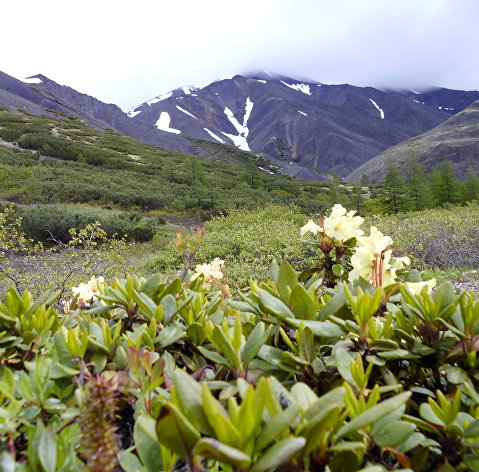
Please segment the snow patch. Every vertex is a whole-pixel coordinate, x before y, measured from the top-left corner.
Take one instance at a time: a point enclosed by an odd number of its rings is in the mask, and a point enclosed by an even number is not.
[[[207,128],[203,128],[211,137],[215,139],[221,143],[225,144],[225,141],[224,141],[218,136],[210,130]]]
[[[196,89],[195,87],[182,87],[183,92],[187,95],[191,94],[193,90],[194,92]]]
[[[198,118],[191,114],[191,113],[184,109],[179,106],[176,106],[177,109],[190,116],[193,117],[193,118],[198,120]]]
[[[370,98],[369,100],[371,101],[374,106],[380,113],[381,119],[384,119],[385,115],[384,117],[384,111],[379,107],[375,101]]]
[[[419,94],[421,93],[414,90],[409,90],[415,94]]]
[[[168,93],[161,95],[150,100],[145,103],[148,103],[146,104],[150,106],[153,104],[161,101],[171,97],[173,93],[172,92],[168,92]]]
[[[40,78],[36,77],[28,77],[23,79],[22,78],[22,82],[32,84],[38,84],[42,83],[42,80]]]
[[[259,169],[263,171],[270,173],[268,174],[273,174],[274,176],[274,172],[271,171],[260,166],[258,166]]]
[[[293,84],[289,84],[283,81],[279,81],[288,87],[306,94],[311,96],[311,92],[310,87],[308,84],[300,83]]]
[[[264,80],[257,79],[257,82],[266,83],[268,82],[265,80]]]
[[[226,136],[230,138],[233,142],[235,146],[243,150],[250,151],[247,141],[247,139],[249,132],[247,125],[249,119],[253,108],[254,103],[247,97],[245,105],[245,111],[242,124],[238,121],[231,110],[227,107],[225,107],[224,112],[228,119],[234,127],[238,133],[238,136],[237,136],[222,132]]]
[[[307,114],[299,110],[298,109],[298,113],[299,113],[305,116],[309,116]]]
[[[169,114],[166,112],[161,112],[160,116],[158,120],[155,125],[158,129],[171,133],[177,134],[181,133],[181,130],[173,129],[175,128],[170,128],[170,122],[171,120]]]
[[[136,109],[133,109],[129,111],[128,110],[127,115],[131,118],[132,118],[139,114],[140,112],[141,114],[141,110],[139,111],[133,111]]]

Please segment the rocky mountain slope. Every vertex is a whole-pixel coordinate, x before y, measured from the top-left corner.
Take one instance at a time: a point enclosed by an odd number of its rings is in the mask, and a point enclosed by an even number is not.
[[[79,118],[87,125],[97,129],[110,129],[127,134],[144,142],[172,150],[206,156],[207,154],[186,138],[179,136],[173,136],[152,126],[132,121],[118,106],[102,102],[93,97],[79,92],[67,86],[60,85],[41,74],[33,76],[21,81],[0,71],[0,105],[10,110],[23,110],[33,114],[40,115],[48,114],[51,110]]]
[[[157,127],[175,135],[186,135],[214,142],[226,143],[244,149],[262,153],[288,165],[298,165],[304,169],[299,175],[307,178],[309,168],[345,176],[366,161],[399,142],[429,130],[447,119],[451,115],[437,106],[429,106],[395,91],[383,91],[369,87],[357,87],[349,85],[326,85],[316,82],[305,82],[281,76],[273,76],[264,73],[247,76],[237,76],[201,87],[183,87],[154,98],[128,111],[132,120]],[[432,94],[441,103],[441,96]]]
[[[364,174],[368,175],[368,180],[372,183],[382,181],[388,165],[391,161],[401,170],[406,163],[409,156],[417,156],[419,160],[424,166],[427,172],[431,171],[446,159],[450,161],[458,177],[463,179],[471,167],[479,173],[479,100],[435,128],[419,136],[407,140],[389,149],[362,165],[347,176],[347,181],[359,181]]]
[[[357,87],[349,85],[329,85],[260,73],[218,81],[203,87],[182,87],[149,100],[125,113],[117,105],[107,104],[66,86],[62,86],[42,75],[37,75],[21,81],[0,72],[0,105],[10,110],[19,109],[38,115],[47,115],[53,111],[80,118],[87,125],[97,129],[111,129],[164,148],[209,158],[216,158],[222,154],[228,161],[234,160],[234,148],[264,156],[281,171],[305,179],[323,179],[335,175],[346,176],[371,158],[407,139],[430,130],[449,118],[451,114],[466,106],[479,97],[479,92],[466,92],[443,89],[435,89],[420,93],[413,91],[383,91],[369,87]]]

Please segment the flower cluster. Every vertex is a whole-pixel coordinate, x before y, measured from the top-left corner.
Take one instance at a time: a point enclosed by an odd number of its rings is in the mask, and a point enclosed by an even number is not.
[[[197,275],[203,274],[205,282],[217,281],[221,280],[224,275],[222,271],[222,268],[224,264],[224,261],[216,257],[211,263],[207,264],[197,265],[195,271]]]
[[[330,251],[334,248],[336,257],[330,264],[333,270],[340,263],[351,269],[347,277],[349,281],[357,280],[361,277],[368,281],[375,287],[389,285],[397,281],[397,272],[411,263],[408,257],[393,257],[392,240],[389,236],[383,235],[375,226],[371,226],[370,235],[366,237],[360,227],[365,219],[355,215],[356,211],[348,211],[339,204],[335,204],[329,217],[321,217],[321,226],[310,220],[301,229],[301,236],[310,233],[320,236],[321,242],[320,247],[326,259],[331,259]],[[425,286],[429,292],[435,285],[435,279],[425,282],[407,282],[406,286],[413,293],[419,293]],[[351,255],[350,265],[343,261],[345,254]],[[348,241],[349,253],[345,252],[344,242]]]
[[[332,209],[330,217],[321,217],[321,226],[317,225],[312,219],[307,224],[301,228],[301,236],[309,232],[317,235],[321,233],[337,241],[345,241],[354,237],[358,237],[364,234],[360,227],[364,220],[363,217],[355,216],[356,212],[354,210],[347,212],[347,210],[339,204],[335,204]]]
[[[104,277],[101,276],[97,277],[93,276],[86,284],[82,283],[77,286],[72,288],[74,296],[78,295],[78,306],[86,303],[93,299],[95,296],[103,290],[104,282]]]
[[[352,281],[361,277],[369,281],[375,286],[386,286],[395,282],[397,277],[396,272],[411,263],[408,257],[392,258],[392,239],[388,236],[384,236],[375,226],[371,226],[370,236],[362,236],[358,237],[357,248],[354,254],[351,258],[351,262],[353,269],[349,274],[349,280]]]

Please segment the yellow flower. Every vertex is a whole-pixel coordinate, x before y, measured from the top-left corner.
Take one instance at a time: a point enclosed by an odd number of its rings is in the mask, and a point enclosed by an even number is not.
[[[427,281],[415,282],[405,282],[405,284],[409,291],[414,295],[419,295],[424,287],[427,287],[427,293],[430,293],[435,286],[436,284],[436,279],[434,278]]]
[[[90,300],[96,296],[96,293],[100,293],[103,288],[104,281],[104,277],[100,276],[96,278],[93,276],[88,283],[80,283],[77,287],[73,287],[72,290],[74,296],[78,295],[78,304],[84,303]]]
[[[371,235],[358,237],[358,247],[355,253],[351,258],[351,262],[353,269],[349,274],[349,280],[352,281],[362,277],[370,282],[375,286],[386,286],[395,282],[397,277],[396,272],[411,263],[408,257],[392,258],[392,250],[388,249],[392,244],[392,239],[388,236],[384,236],[375,226],[371,226]]]
[[[300,231],[301,236],[302,236],[307,233],[310,232],[313,234],[317,234],[323,231],[321,227],[322,226],[317,225],[312,219],[310,219],[307,224],[302,227]]]
[[[207,264],[197,265],[195,271],[198,275],[203,274],[205,281],[213,280],[219,280],[223,278],[222,268],[224,264],[224,261],[216,257],[211,263]]]
[[[354,237],[358,237],[364,234],[360,227],[364,220],[362,217],[354,216],[356,212],[354,210],[347,212],[347,210],[339,204],[335,204],[331,212],[331,216],[324,218],[324,231],[326,235],[339,241],[345,241]]]

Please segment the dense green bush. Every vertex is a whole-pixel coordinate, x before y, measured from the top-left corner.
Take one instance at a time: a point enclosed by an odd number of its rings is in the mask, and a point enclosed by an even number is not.
[[[19,207],[18,212],[23,219],[22,224],[23,229],[29,238],[46,243],[52,244],[51,238],[66,243],[70,238],[69,228],[77,228],[84,227],[89,223],[99,221],[109,237],[127,235],[127,239],[134,241],[143,242],[151,240],[154,234],[155,228],[158,224],[165,224],[163,219],[147,219],[140,214],[131,212],[107,211],[96,208],[69,205],[31,205]]]

